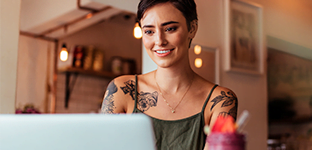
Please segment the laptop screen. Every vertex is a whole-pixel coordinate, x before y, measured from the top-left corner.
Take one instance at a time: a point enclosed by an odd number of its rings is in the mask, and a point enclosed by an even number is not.
[[[155,142],[152,124],[150,118],[143,114],[116,114],[112,115],[96,114],[56,114],[50,115],[46,114],[32,115],[12,115],[4,114],[0,116],[0,149],[7,150],[78,150],[155,150]]]

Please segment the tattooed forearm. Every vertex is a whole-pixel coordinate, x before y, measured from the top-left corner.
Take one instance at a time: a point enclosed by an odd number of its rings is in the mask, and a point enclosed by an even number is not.
[[[142,92],[142,91],[139,93],[137,93],[137,99],[138,109],[142,111],[142,112],[146,111],[151,107],[153,107],[157,105],[158,96],[158,92],[156,91],[155,91],[152,93],[146,92]],[[125,86],[119,88],[125,93],[123,94],[128,94],[133,98],[131,99],[135,100],[135,91],[136,93],[135,86],[135,81],[131,80],[130,80],[126,82],[125,81]]]
[[[115,84],[113,80],[108,86],[107,91],[106,89],[106,93],[103,100],[102,105],[101,112],[104,113],[112,114],[115,108],[114,101],[114,95],[112,95],[118,91],[118,89]]]

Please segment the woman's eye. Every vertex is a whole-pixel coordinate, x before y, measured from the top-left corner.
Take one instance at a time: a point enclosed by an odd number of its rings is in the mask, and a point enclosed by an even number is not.
[[[154,33],[150,30],[147,30],[143,32],[146,34],[150,34]]]
[[[176,29],[176,27],[170,27],[166,28],[166,31],[175,31]]]

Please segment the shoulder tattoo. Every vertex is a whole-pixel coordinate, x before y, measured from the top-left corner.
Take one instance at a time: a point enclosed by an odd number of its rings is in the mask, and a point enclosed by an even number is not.
[[[237,98],[231,91],[229,91],[226,93],[225,91],[221,91],[221,95],[219,95],[212,100],[211,102],[213,102],[213,106],[212,104],[210,111],[211,110],[219,103],[223,101],[222,106],[221,104],[221,108],[223,107],[234,106],[227,112],[224,111],[219,113],[219,115],[225,116],[228,115],[232,116],[235,120],[236,119],[237,113],[237,107],[238,103]]]
[[[105,96],[103,100],[102,105],[101,112],[104,113],[112,114],[115,107],[114,102],[114,95],[112,95],[118,91],[118,89],[116,85],[115,84],[113,80],[108,86],[106,92]]]
[[[135,81],[131,80],[128,81],[123,83],[126,85],[122,87],[120,87],[121,89],[124,93],[125,94],[129,94],[132,98],[134,101],[135,97]]]
[[[146,111],[151,107],[157,106],[158,94],[157,90],[152,93],[146,92],[145,93],[141,91],[138,96],[138,103],[137,101],[140,110],[144,112],[145,111]]]
[[[137,101],[138,109],[142,111],[142,112],[147,111],[150,107],[154,107],[157,106],[158,94],[157,90],[151,93],[149,92],[145,92],[141,91],[140,93],[137,93]],[[135,81],[131,80],[128,81],[123,83],[126,85],[119,88],[124,92],[125,96],[127,94],[129,94],[133,100],[135,100],[135,91],[136,93],[135,86]]]

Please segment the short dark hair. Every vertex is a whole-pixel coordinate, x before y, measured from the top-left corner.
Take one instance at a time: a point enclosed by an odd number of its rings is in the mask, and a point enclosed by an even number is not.
[[[141,0],[138,6],[137,15],[137,20],[140,22],[146,10],[157,4],[169,2],[175,6],[183,15],[185,17],[188,29],[189,31],[190,29],[190,25],[193,20],[198,20],[197,15],[196,5],[194,1],[195,0]]]

